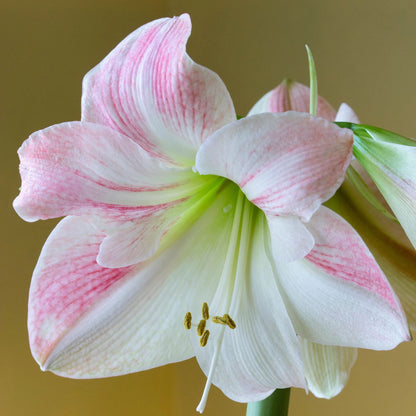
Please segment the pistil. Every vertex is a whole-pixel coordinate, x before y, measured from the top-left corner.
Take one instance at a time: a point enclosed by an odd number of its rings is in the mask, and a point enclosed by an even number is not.
[[[239,250],[242,223],[244,227],[250,226],[251,220],[251,209],[247,209],[246,204],[247,200],[244,194],[240,191],[237,199],[229,245],[220,281],[224,282],[228,282],[227,289],[223,294],[225,298],[225,310],[229,310],[231,304],[234,287],[235,279],[230,279],[230,277],[235,276],[237,271],[237,266],[236,255]],[[201,400],[196,410],[201,413],[204,411],[218,360],[223,340],[226,325],[232,328],[235,323],[226,313],[221,319],[217,319],[212,322],[222,324],[221,328],[216,334],[214,353],[210,365],[206,382]],[[224,325],[221,320],[225,320]]]

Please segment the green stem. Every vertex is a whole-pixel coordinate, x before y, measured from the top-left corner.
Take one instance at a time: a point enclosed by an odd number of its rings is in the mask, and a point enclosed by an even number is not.
[[[285,389],[276,389],[270,396],[265,399],[261,401],[248,403],[247,408],[246,416],[287,416],[288,414],[289,403],[290,393],[290,387]]]

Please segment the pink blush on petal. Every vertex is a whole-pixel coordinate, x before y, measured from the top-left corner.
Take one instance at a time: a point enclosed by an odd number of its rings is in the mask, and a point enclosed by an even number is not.
[[[388,302],[394,309],[399,310],[400,308],[393,291],[387,279],[363,241],[353,228],[344,220],[336,214],[325,207],[321,207],[308,224],[308,228],[312,233],[315,239],[315,245],[313,249],[306,257],[306,259],[325,272],[330,275],[356,284],[380,296]]]
[[[31,347],[34,355],[38,356],[40,361],[44,361],[50,352],[63,336],[92,305],[104,297],[107,292],[112,289],[115,284],[121,280],[132,270],[133,266],[118,268],[103,268],[97,264],[96,259],[100,245],[104,235],[99,233],[89,236],[91,240],[88,244],[78,244],[79,253],[75,256],[69,250],[66,256],[55,259],[46,255],[45,261],[36,268],[34,277],[37,281],[31,289],[29,304],[29,319],[28,323]]]
[[[327,251],[328,247],[323,247],[319,245],[315,245],[314,249],[305,258],[328,274],[356,284],[369,290],[379,295],[390,303],[397,310],[397,303],[393,295],[391,288],[381,276],[374,272],[379,267],[373,259],[368,257],[362,256],[362,249],[357,245],[356,250],[352,250],[349,256],[345,256],[345,261],[339,262],[340,258],[338,253],[336,257],[338,263],[334,262],[335,257],[321,251],[321,247]],[[360,264],[359,268],[350,266],[351,257]],[[361,259],[355,256],[361,254]],[[362,272],[368,269],[369,273]]]

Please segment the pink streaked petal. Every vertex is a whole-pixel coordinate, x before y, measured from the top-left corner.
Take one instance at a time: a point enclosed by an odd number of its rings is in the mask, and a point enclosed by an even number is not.
[[[410,339],[405,317],[397,298],[380,268],[359,236],[346,221],[325,207],[321,207],[308,224],[309,229],[315,238],[316,245],[309,255],[297,262],[283,263],[276,262],[277,278],[285,294],[289,314],[298,334],[312,342],[324,344],[365,348],[380,350],[393,348],[399,343]]]
[[[409,325],[412,330],[416,330],[416,253],[400,224],[390,220],[365,199],[347,178],[328,205],[350,223],[359,233],[389,280],[395,292],[398,296],[406,313]]]
[[[360,122],[358,117],[352,108],[345,103],[342,103],[339,108],[335,118],[335,121],[344,122],[349,122],[357,124],[361,123]]]
[[[312,249],[315,243],[313,236],[303,222],[298,217],[292,216],[275,216],[269,215],[267,218],[271,239],[273,258],[277,261],[289,262],[301,259],[307,255]]]
[[[257,114],[266,112],[281,113],[279,112],[293,111],[309,113],[310,97],[310,89],[305,85],[286,79],[281,84],[261,98],[253,107],[248,114],[249,115]],[[318,97],[317,116],[332,121],[335,119],[336,112],[328,102],[321,97]]]
[[[107,127],[90,123],[72,122],[52,126],[32,134],[19,150],[22,183],[21,192],[14,202],[14,207],[19,215],[27,221],[70,215],[94,214],[105,215],[116,220],[138,217],[163,210],[188,194],[188,187],[185,192],[183,187],[189,184],[193,176],[192,172],[163,166],[127,137]]]
[[[88,221],[78,217],[67,217],[59,223],[45,244],[34,272],[29,297],[29,308],[28,325],[30,342],[32,353],[41,366],[64,334],[90,307],[100,299],[104,298],[111,289],[131,272],[131,267],[113,269],[103,268],[96,263],[96,257],[104,235],[93,227]]]
[[[357,232],[343,219],[334,212],[325,207],[321,207],[307,225],[315,240],[315,246],[306,259],[325,272],[338,278],[352,282],[380,296],[394,308],[401,312],[401,307],[388,281],[369,250]]]
[[[321,118],[317,118],[305,113],[287,112],[276,114],[267,113],[251,116],[233,123],[221,129],[208,138],[197,153],[196,168],[199,173],[223,176],[237,183],[249,199],[267,214],[291,216],[298,216],[307,221],[323,202],[331,197],[342,183],[346,169],[351,160],[353,139],[351,131],[339,127]]]
[[[149,258],[156,252],[163,234],[168,225],[166,223],[168,219],[163,219],[159,214],[154,216],[144,217],[139,220],[134,221],[130,221],[105,228],[107,234],[102,243],[97,258],[97,263],[104,267],[124,267],[129,265],[136,264]]]
[[[158,252],[152,259],[131,267],[116,269],[107,269],[98,265],[95,260],[104,235],[100,234],[81,217],[68,217],[60,223],[45,244],[32,284],[29,308],[29,328],[31,335],[33,353],[43,368],[68,377],[77,378],[108,377],[142,370],[189,358],[194,354],[190,340],[190,333],[182,326],[186,311],[196,311],[194,321],[198,320],[201,306],[204,301],[209,302],[214,297],[225,261],[233,222],[233,212],[223,213],[223,207],[230,204],[235,206],[236,189],[222,188],[217,198],[193,225],[174,242]],[[81,309],[76,307],[77,303],[85,300],[100,277],[104,277],[105,290],[99,295],[95,296]],[[106,281],[106,273],[115,273],[118,279]],[[92,268],[94,275],[88,274]]]
[[[191,31],[191,22],[188,14],[170,19],[160,19],[149,23],[139,28],[125,39],[97,66],[85,76],[83,84],[82,111],[82,120],[106,125],[130,137],[155,157],[174,163],[192,165],[196,151],[207,136],[220,127],[236,119],[234,108],[227,89],[219,77],[211,71],[193,62],[186,53],[186,43]]]

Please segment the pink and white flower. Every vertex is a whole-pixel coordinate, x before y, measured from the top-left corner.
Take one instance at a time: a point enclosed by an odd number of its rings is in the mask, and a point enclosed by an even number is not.
[[[356,137],[356,140],[365,142],[366,146],[360,146],[354,150],[359,160],[354,159],[347,169],[345,180],[334,196],[325,204],[343,217],[358,231],[388,278],[403,305],[411,329],[416,329],[416,253],[410,240],[415,241],[414,213],[416,205],[414,195],[415,184],[413,166],[415,143],[414,141],[377,128],[359,125],[355,128],[362,130],[366,128],[368,139]],[[356,359],[356,349],[336,346],[313,344],[303,341],[303,353],[307,356],[306,365],[310,389],[316,396],[329,398],[340,392],[346,383],[350,370]],[[249,113],[297,111],[308,112],[309,106],[310,91],[308,87],[290,80],[285,81],[260,99]],[[323,97],[318,97],[318,115],[330,121],[339,121],[358,124],[361,123],[354,111],[347,104],[342,103],[337,112]],[[393,211],[399,217],[400,223],[392,216]],[[372,173],[379,186],[373,181],[368,172]],[[360,163],[367,167],[368,173]]]
[[[295,386],[307,389],[319,383],[309,362],[315,347],[318,355],[335,346],[389,349],[410,338],[403,311],[384,274],[357,233],[345,220],[321,204],[334,194],[342,182],[352,154],[352,133],[321,118],[298,112],[255,114],[237,122],[232,100],[218,75],[194,63],[184,51],[192,27],[188,14],[177,18],[155,20],[132,33],[83,79],[82,121],[56,125],[32,134],[20,150],[22,187],[13,207],[27,221],[65,216],[48,238],[35,269],[30,291],[28,324],[32,353],[43,369],[72,378],[105,377],[139,371],[196,356],[209,381],[198,409],[202,412],[211,382],[234,400],[246,402],[264,399],[276,388]],[[207,302],[213,315],[230,315],[237,327],[206,321],[209,337],[205,347],[194,329],[185,331],[182,318],[188,310],[199,322],[202,303]]]

